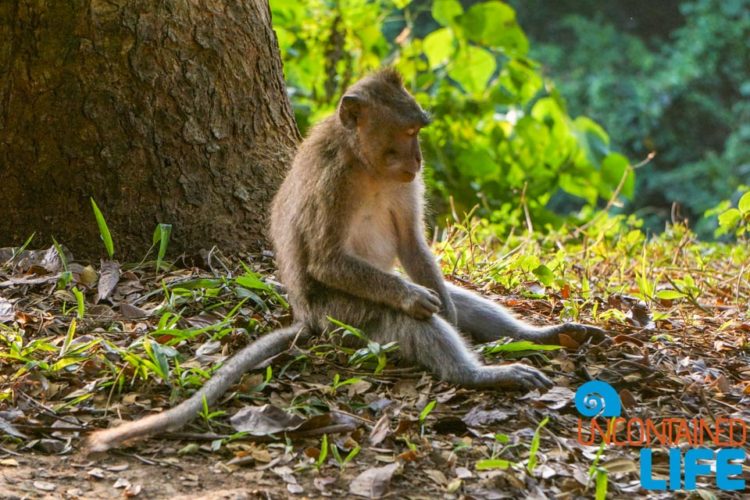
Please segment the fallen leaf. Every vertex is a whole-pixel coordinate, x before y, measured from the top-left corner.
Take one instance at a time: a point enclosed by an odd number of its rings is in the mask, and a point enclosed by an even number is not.
[[[558,410],[573,402],[575,394],[571,389],[561,386],[556,386],[540,396],[538,400],[544,403],[547,408],[554,410]]]
[[[323,493],[328,493],[328,487],[336,482],[336,477],[314,477],[313,482],[314,487]]]
[[[89,476],[98,479],[104,479],[106,476],[106,472],[101,469],[102,468],[95,467],[86,472]]]
[[[379,419],[373,427],[370,433],[369,439],[371,446],[376,446],[382,442],[387,436],[390,429],[390,416],[386,413]]]
[[[126,488],[127,489],[123,492],[125,497],[134,497],[139,495],[142,490],[142,486],[139,484],[137,484],[130,487]]]
[[[567,349],[576,350],[580,347],[580,343],[568,335],[563,333],[559,333],[558,337],[560,345]]]
[[[305,419],[295,415],[288,413],[278,407],[268,404],[259,407],[249,406],[244,408],[237,412],[230,418],[230,422],[235,429],[240,432],[247,432],[252,435],[261,436],[298,429],[305,423]]]
[[[637,472],[639,469],[638,465],[631,459],[623,457],[606,461],[600,465],[609,473],[620,473]]]
[[[507,420],[509,416],[506,412],[499,410],[485,410],[478,407],[473,407],[462,419],[468,426],[473,427],[492,424]]]
[[[28,439],[28,437],[16,428],[12,423],[8,421],[3,418],[0,418],[0,431],[11,436],[22,439]]]
[[[622,389],[619,393],[620,400],[623,406],[628,409],[636,407],[638,403],[634,395],[627,389]]]
[[[44,481],[34,481],[33,486],[37,489],[48,492],[54,491],[56,489],[56,485],[53,483],[48,482]]]
[[[132,485],[131,484],[127,479],[121,477],[116,480],[117,481],[113,484],[113,488],[117,489],[124,488],[128,488]]]
[[[83,268],[79,274],[78,282],[88,287],[92,287],[97,281],[98,275],[93,266],[89,265]]]
[[[4,323],[13,321],[15,319],[15,315],[12,303],[8,300],[0,296],[0,323]]]
[[[357,476],[349,485],[349,490],[352,494],[368,498],[380,498],[385,494],[387,489],[394,474],[400,467],[399,463],[394,463],[381,467],[368,469]]]
[[[101,270],[97,287],[98,293],[97,302],[107,299],[115,289],[120,278],[120,267],[119,262],[107,260],[101,260]]]
[[[425,474],[433,480],[437,484],[440,486],[444,486],[447,485],[448,481],[445,475],[440,470],[434,469],[425,470]]]

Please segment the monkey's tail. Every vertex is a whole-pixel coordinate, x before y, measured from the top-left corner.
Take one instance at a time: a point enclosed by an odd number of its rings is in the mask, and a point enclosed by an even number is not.
[[[145,437],[160,432],[180,428],[196,417],[203,407],[204,403],[211,405],[248,371],[270,358],[288,349],[297,337],[304,339],[310,332],[302,323],[296,323],[291,326],[270,332],[244,348],[224,363],[204,385],[190,398],[171,409],[111,428],[93,432],[87,439],[87,448],[91,451],[105,451],[119,445],[128,440]]]

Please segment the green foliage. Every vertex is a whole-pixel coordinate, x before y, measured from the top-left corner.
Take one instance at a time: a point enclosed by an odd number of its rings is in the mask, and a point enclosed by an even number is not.
[[[97,224],[99,228],[100,234],[102,240],[109,258],[112,259],[114,254],[114,246],[110,231],[103,215],[93,198],[90,198],[90,200]]]
[[[527,468],[528,472],[533,474],[535,468],[537,463],[537,455],[539,448],[541,440],[541,432],[544,427],[549,421],[549,417],[545,417],[538,425],[532,438],[529,454],[529,459],[527,464]]]
[[[357,338],[360,343],[367,344],[359,349],[346,349],[350,352],[349,363],[356,367],[367,366],[371,366],[375,374],[381,373],[386,366],[388,360],[387,355],[397,350],[399,345],[395,342],[391,342],[381,345],[380,343],[369,340],[365,334],[359,329],[341,322],[333,318],[329,317],[327,319],[337,327],[343,331],[343,337],[350,336]],[[333,381],[337,382],[338,378]]]
[[[750,0],[697,0],[664,2],[639,14],[634,6],[622,7],[619,2],[561,1],[552,6],[542,0],[525,0],[516,4],[529,27],[541,27],[535,32],[532,52],[550,71],[573,112],[586,114],[602,122],[613,138],[616,145],[632,157],[642,158],[651,151],[657,151],[656,159],[639,178],[638,197],[631,205],[653,229],[662,230],[673,201],[683,206],[682,213],[690,218],[700,236],[710,236],[716,226],[714,220],[698,219],[706,210],[736,194],[736,187],[750,176],[750,47]],[[652,16],[663,16],[660,23],[650,23]]]
[[[549,208],[554,195],[577,199],[577,205],[595,205],[600,198],[609,199],[625,175],[621,195],[632,197],[634,180],[626,158],[611,151],[609,135],[590,118],[568,116],[563,98],[542,76],[539,64],[528,56],[529,43],[510,5],[497,1],[478,2],[465,9],[458,0],[435,0],[428,13],[421,2],[381,0],[348,0],[332,6],[324,0],[272,2],[273,17],[285,65],[285,71],[298,121],[303,131],[313,122],[332,112],[342,90],[361,76],[386,64],[398,68],[418,101],[430,110],[435,120],[421,135],[430,184],[439,212],[449,213],[447,201],[451,196],[455,213],[467,212],[479,203],[478,215],[491,217],[499,225],[516,225],[524,221],[526,212],[536,225],[558,224],[563,220]]]
[[[152,238],[152,245],[158,245],[157,259],[156,264],[156,270],[160,271],[162,263],[167,251],[172,228],[172,224],[163,224],[161,223],[157,225]]]
[[[737,203],[737,207],[733,208],[728,200],[723,201],[716,206],[705,213],[706,217],[710,217],[717,216],[718,227],[715,232],[715,236],[721,236],[727,234],[733,234],[738,238],[743,237],[750,233],[750,189],[746,186],[740,186],[737,191],[742,194]]]

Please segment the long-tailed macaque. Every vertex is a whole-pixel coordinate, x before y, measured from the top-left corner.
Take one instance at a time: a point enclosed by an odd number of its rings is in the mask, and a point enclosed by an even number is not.
[[[519,363],[497,366],[482,365],[459,331],[482,343],[506,336],[542,343],[559,343],[559,334],[565,333],[580,341],[589,336],[601,337],[605,333],[598,328],[576,324],[536,327],[514,318],[503,307],[444,281],[426,240],[423,213],[422,157],[417,135],[430,122],[427,114],[404,88],[397,72],[387,69],[366,77],[348,89],[340,101],[337,112],[314,127],[301,145],[290,170],[274,200],[271,215],[271,233],[281,280],[287,288],[296,323],[291,327],[268,334],[235,355],[193,397],[168,411],[90,435],[89,446],[91,450],[106,450],[126,440],[180,427],[199,413],[204,400],[210,405],[247,370],[287,348],[297,334],[318,334],[330,327],[329,316],[362,329],[371,339],[382,343],[398,341],[400,357],[420,364],[445,381],[472,387],[527,389],[552,385],[550,380],[538,369]],[[398,261],[409,279],[393,271]]]

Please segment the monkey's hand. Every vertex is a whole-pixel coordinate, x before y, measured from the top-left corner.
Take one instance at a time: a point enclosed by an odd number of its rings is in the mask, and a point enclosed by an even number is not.
[[[427,319],[440,310],[442,304],[438,294],[432,290],[417,284],[409,283],[407,289],[408,291],[400,306],[402,310],[412,317],[419,319]]]
[[[600,328],[594,326],[584,325],[576,323],[564,323],[566,324],[545,327],[540,330],[539,336],[535,339],[537,343],[556,345],[561,345],[560,334],[564,334],[570,337],[576,342],[580,344],[584,342],[590,338],[594,343],[599,343],[603,341],[607,338],[607,332]]]

